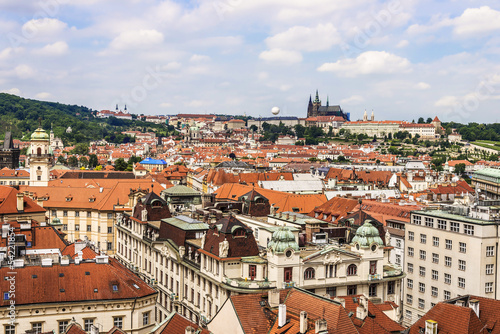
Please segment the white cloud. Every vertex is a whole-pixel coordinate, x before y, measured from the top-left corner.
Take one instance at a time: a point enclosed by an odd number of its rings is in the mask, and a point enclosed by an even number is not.
[[[411,71],[410,62],[405,58],[383,51],[368,51],[359,55],[358,57],[339,60],[334,63],[325,63],[318,68],[317,70],[321,72],[334,72],[346,77],[355,77],[359,75],[376,74],[405,73]]]
[[[159,105],[161,108],[169,108],[173,106],[173,104],[172,103],[164,102]]]
[[[190,62],[205,62],[210,60],[210,57],[205,55],[201,55],[195,54],[190,57]]]
[[[110,45],[112,49],[120,50],[124,50],[138,48],[147,47],[163,43],[163,34],[156,30],[152,29],[150,30],[137,30],[127,31],[123,32],[112,41]]]
[[[430,88],[431,87],[430,84],[424,82],[420,82],[416,84],[415,84],[414,88],[420,90],[426,90]]]
[[[435,106],[440,107],[451,107],[455,106],[459,104],[459,99],[455,96],[444,96],[434,103]]]
[[[47,92],[41,92],[35,95],[36,100],[37,99],[39,99],[43,100],[48,99],[53,97],[52,94],[51,94]]]
[[[259,72],[258,75],[258,79],[261,80],[267,80],[269,77],[269,73],[267,72]]]
[[[403,48],[408,46],[409,45],[409,41],[407,40],[402,40],[395,46],[398,48]]]
[[[365,101],[365,100],[362,96],[358,95],[353,95],[349,97],[341,100],[340,102],[341,104],[356,105],[360,103]]]
[[[59,41],[52,44],[48,44],[43,47],[43,48],[36,50],[35,51],[36,54],[47,56],[59,56],[68,53],[69,48],[66,42],[62,41]]]
[[[22,27],[22,37],[28,40],[48,40],[59,37],[67,28],[67,24],[57,19],[51,18],[43,18],[39,19],[33,19],[25,23]]]
[[[20,89],[16,88],[10,88],[12,89],[4,90],[1,92],[4,93],[20,96],[21,94],[21,93]]]
[[[302,56],[300,52],[288,50],[278,49],[272,49],[267,51],[260,52],[259,58],[267,62],[285,64],[283,65],[288,65],[301,62],[302,60]]]
[[[188,107],[197,108],[205,107],[210,105],[214,102],[211,101],[199,100],[193,100],[189,102],[188,101],[185,105]]]
[[[21,64],[14,68],[14,71],[18,78],[19,77],[21,79],[26,79],[30,78],[34,76],[36,72],[36,70],[31,67],[30,66],[25,64]]]
[[[479,8],[469,8],[465,10],[461,16],[456,18],[453,20],[454,28],[454,33],[457,35],[468,36],[472,36],[476,35],[480,36],[486,33],[492,32],[500,29],[500,11],[497,11],[487,6],[483,6]]]
[[[171,71],[174,70],[178,70],[183,66],[180,63],[176,62],[169,62],[169,63],[163,66],[162,67],[163,70]]]
[[[271,49],[279,49],[303,51],[317,51],[328,50],[334,45],[340,43],[340,37],[335,27],[330,23],[326,24],[319,24],[315,27],[297,26],[292,27],[287,30],[266,39],[267,46]]]

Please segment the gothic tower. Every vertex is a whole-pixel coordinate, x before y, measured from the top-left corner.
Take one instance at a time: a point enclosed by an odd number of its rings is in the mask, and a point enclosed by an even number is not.
[[[316,94],[315,99],[313,102],[313,113],[317,114],[319,107],[321,107],[321,102],[319,98],[318,90],[316,90]],[[314,116],[316,116],[315,114]]]

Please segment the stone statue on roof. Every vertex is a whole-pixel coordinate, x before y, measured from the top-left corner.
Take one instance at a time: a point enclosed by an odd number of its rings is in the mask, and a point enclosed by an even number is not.
[[[391,234],[390,236],[389,230],[386,230],[385,237],[385,242],[386,246],[389,246],[390,244],[391,238]]]
[[[226,238],[223,242],[219,243],[219,255],[221,258],[229,256],[228,255],[229,247],[229,243]]]

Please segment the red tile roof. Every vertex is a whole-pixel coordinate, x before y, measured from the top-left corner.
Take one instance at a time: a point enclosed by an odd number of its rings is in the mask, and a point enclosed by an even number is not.
[[[190,326],[195,329],[197,334],[208,334],[212,332],[197,325],[181,315],[177,313],[172,313],[160,324],[158,329],[152,333],[157,334],[185,334],[186,327]]]

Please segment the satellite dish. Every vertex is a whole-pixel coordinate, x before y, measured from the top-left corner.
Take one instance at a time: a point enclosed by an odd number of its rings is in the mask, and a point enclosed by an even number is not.
[[[280,108],[278,107],[273,107],[271,111],[273,113],[271,114],[278,115],[280,111]]]

